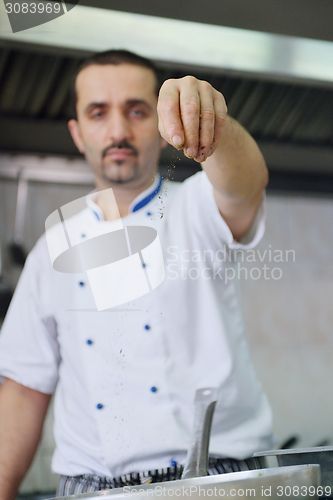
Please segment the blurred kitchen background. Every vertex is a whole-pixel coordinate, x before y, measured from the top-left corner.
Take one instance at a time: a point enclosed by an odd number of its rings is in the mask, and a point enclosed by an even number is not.
[[[225,95],[230,114],[241,122],[257,140],[269,166],[270,182],[267,191],[267,231],[252,262],[242,262],[241,282],[245,316],[253,358],[257,372],[273,407],[277,446],[292,436],[298,436],[297,446],[304,447],[333,442],[333,403],[332,392],[333,370],[333,201],[333,3],[329,0],[269,0],[209,0],[188,0],[163,2],[159,0],[124,1],[84,0],[62,17],[41,26],[12,34],[3,4],[0,0],[0,235],[2,263],[0,290],[4,304],[7,292],[14,289],[22,268],[21,262],[43,232],[46,217],[61,205],[84,195],[93,188],[93,179],[89,168],[77,152],[68,132],[66,122],[70,116],[69,89],[72,75],[80,61],[93,51],[124,47],[156,60],[162,80],[191,74],[208,81]],[[21,494],[35,493],[48,494],[55,490],[57,479],[49,470],[54,443],[52,435],[52,413],[50,409],[44,429],[43,439],[32,467],[21,488]],[[198,165],[169,147],[162,155],[161,170],[166,177],[181,181],[198,170]]]

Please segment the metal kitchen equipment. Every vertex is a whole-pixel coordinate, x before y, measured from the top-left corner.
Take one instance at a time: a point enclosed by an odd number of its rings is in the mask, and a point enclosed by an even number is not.
[[[0,319],[5,317],[8,308],[13,294],[13,290],[9,283],[3,280],[2,263],[2,254],[1,241],[0,244]]]
[[[207,497],[212,498],[232,498],[237,499],[242,498],[279,500],[294,499],[319,499],[316,493],[320,480],[320,467],[316,465],[302,465],[289,467],[251,470],[210,476],[137,486],[131,486],[109,490],[62,497],[53,500],[124,500],[128,498],[143,500],[165,498],[200,500]]]
[[[294,448],[297,444],[299,440],[300,439],[296,436],[292,436],[286,440],[280,445],[280,449],[287,449]]]
[[[16,206],[13,241],[10,243],[9,250],[13,260],[17,265],[23,266],[25,262],[27,254],[23,247],[24,237],[24,225],[28,191],[28,180],[25,175],[23,168],[18,175],[18,180],[17,195]]]
[[[305,464],[319,464],[321,469],[321,486],[325,487],[326,486],[330,487],[332,492],[331,495],[325,495],[325,497],[333,498],[333,446],[324,446],[322,447],[300,448],[281,450],[272,450],[265,452],[256,453],[254,456],[259,457],[276,456],[278,461],[279,466],[287,466]]]
[[[195,407],[194,422],[191,442],[183,472],[182,479],[207,476],[209,443],[211,426],[215,406],[218,399],[218,392],[216,388],[197,389],[195,399]]]
[[[317,489],[320,484],[320,465],[303,465],[288,467],[264,469],[260,469],[207,476],[209,433],[214,409],[217,397],[216,389],[208,388],[197,391],[195,402],[195,415],[192,439],[183,474],[186,478],[174,481],[133,486],[127,486],[106,491],[79,494],[60,498],[55,500],[74,500],[83,499],[88,500],[103,496],[103,500],[123,500],[127,497],[133,497],[142,500],[149,498],[174,497],[182,498],[189,497],[193,500],[202,500],[202,497],[211,497],[215,498],[226,497],[238,498],[248,496],[257,499],[267,499],[268,495],[271,500],[281,500],[281,498],[300,498],[300,491],[303,499],[318,499]],[[194,476],[201,472],[205,474],[202,478]],[[295,494],[295,488],[298,489],[299,494]]]

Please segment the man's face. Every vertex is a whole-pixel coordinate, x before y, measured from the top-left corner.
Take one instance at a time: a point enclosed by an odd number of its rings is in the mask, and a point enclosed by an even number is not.
[[[69,121],[69,127],[75,142],[80,152],[84,154],[88,162],[93,168],[97,187],[101,189],[108,187],[113,183],[126,183],[132,186],[138,186],[145,184],[153,179],[159,157],[161,147],[165,144],[158,133],[157,98],[155,91],[156,82],[154,73],[150,69],[130,64],[118,65],[91,65],[81,71],[76,80],[77,104],[77,121],[73,120]]]

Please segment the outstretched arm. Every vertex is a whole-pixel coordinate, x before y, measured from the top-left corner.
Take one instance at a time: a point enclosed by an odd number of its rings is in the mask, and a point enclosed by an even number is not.
[[[214,196],[221,214],[227,223],[235,239],[239,240],[247,233],[254,219],[268,181],[268,172],[262,155],[255,141],[239,123],[227,115],[227,108],[223,95],[212,87],[209,83],[189,76],[177,80],[171,79],[166,81],[161,88],[158,103],[159,125],[160,133],[165,140],[178,149],[183,149],[185,155],[200,162],[214,188]]]

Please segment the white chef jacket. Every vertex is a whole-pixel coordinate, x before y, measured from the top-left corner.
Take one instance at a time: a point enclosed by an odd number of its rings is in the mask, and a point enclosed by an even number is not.
[[[193,404],[196,388],[218,386],[221,395],[214,414],[210,446],[210,454],[241,459],[272,446],[272,420],[271,409],[253,368],[245,335],[237,280],[225,281],[223,271],[235,265],[228,249],[252,247],[261,239],[264,229],[264,208],[260,207],[255,222],[242,244],[234,241],[231,232],[219,212],[213,196],[213,188],[204,172],[199,172],[182,183],[164,181],[159,189],[159,175],[151,187],[139,195],[131,205],[129,215],[122,219],[123,225],[146,225],[157,229],[163,250],[166,273],[163,283],[146,295],[119,306],[98,313],[86,275],[82,274],[59,273],[52,268],[45,237],[41,237],[28,257],[0,335],[0,374],[28,387],[49,394],[55,392],[55,432],[56,447],[52,464],[53,472],[65,475],[95,474],[114,477],[131,472],[168,467],[173,461],[184,463],[188,447],[193,419]],[[73,218],[79,239],[111,231],[119,221],[106,222],[92,195],[87,197],[87,207]]]

